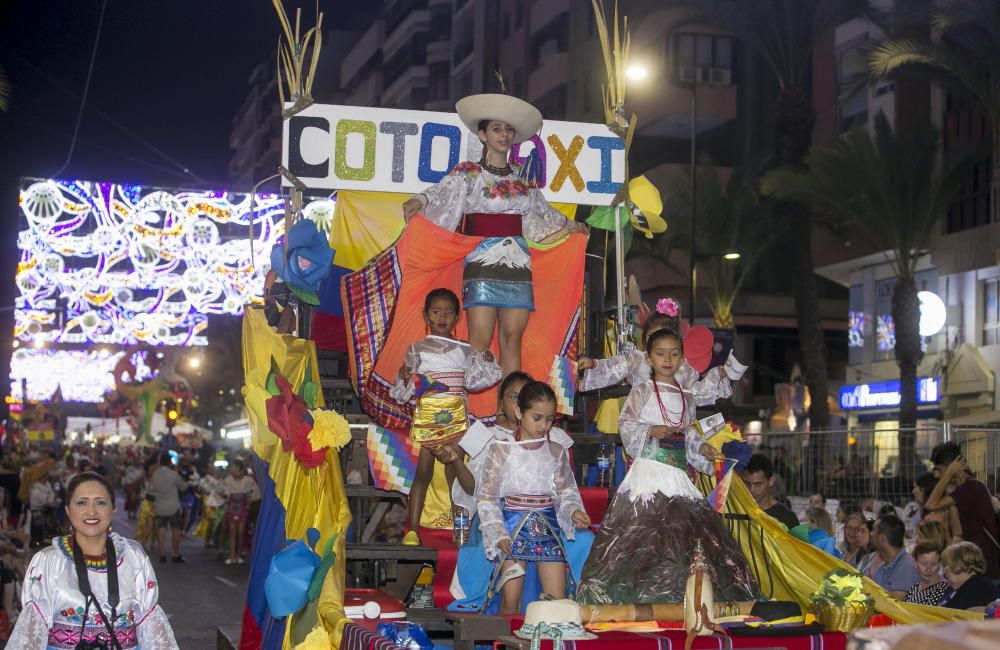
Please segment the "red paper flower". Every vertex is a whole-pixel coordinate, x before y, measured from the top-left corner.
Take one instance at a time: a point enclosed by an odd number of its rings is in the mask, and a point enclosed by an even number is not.
[[[280,392],[266,401],[266,408],[269,429],[281,439],[284,452],[293,452],[297,460],[308,469],[316,468],[324,462],[326,454],[326,448],[314,452],[308,436],[313,428],[313,420],[309,413],[307,404],[301,397],[293,393],[291,385],[284,377],[278,375],[273,379]]]

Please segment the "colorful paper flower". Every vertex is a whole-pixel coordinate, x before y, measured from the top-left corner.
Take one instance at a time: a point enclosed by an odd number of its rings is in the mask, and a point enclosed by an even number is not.
[[[656,312],[672,317],[677,317],[679,313],[680,305],[674,298],[660,298],[656,304]]]
[[[345,418],[335,411],[327,410],[314,410],[309,412],[313,419],[313,428],[309,435],[313,451],[325,451],[329,446],[339,450],[345,446],[351,440],[351,436],[349,424]]]
[[[308,406],[302,398],[292,392],[292,388],[287,379],[279,375],[272,378],[280,393],[266,400],[266,410],[268,421],[268,427],[282,442],[283,451],[292,451],[293,445],[293,435],[297,428],[301,427],[308,413]],[[311,421],[308,428],[311,430]]]

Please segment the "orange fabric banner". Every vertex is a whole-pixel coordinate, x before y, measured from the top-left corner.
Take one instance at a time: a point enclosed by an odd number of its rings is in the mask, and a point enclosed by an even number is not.
[[[443,230],[418,216],[412,219],[397,244],[402,278],[387,339],[378,356],[374,372],[390,384],[394,381],[410,344],[425,337],[427,332],[422,313],[426,293],[438,287],[449,288],[461,297],[463,261],[482,239]],[[544,249],[530,248],[536,311],[531,313],[522,341],[522,369],[543,382],[547,378],[554,354],[564,354],[575,359],[577,350],[570,344],[575,334],[584,275],[584,259],[587,237],[574,233],[557,245]],[[476,417],[493,416],[497,409],[497,391],[496,387],[470,396],[470,409]],[[456,331],[458,339],[467,340],[467,321],[464,310]],[[491,348],[494,354],[498,354],[495,337]]]

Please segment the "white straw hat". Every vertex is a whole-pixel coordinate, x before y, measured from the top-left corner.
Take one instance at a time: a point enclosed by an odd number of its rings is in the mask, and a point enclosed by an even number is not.
[[[541,112],[526,101],[505,94],[479,94],[463,98],[456,103],[456,110],[460,118],[471,132],[477,133],[479,123],[484,120],[495,120],[508,123],[514,128],[515,134],[513,141],[516,144],[527,140],[540,131],[543,121]]]
[[[529,604],[526,609],[523,626],[514,633],[519,638],[532,640],[536,638],[551,640],[583,640],[596,639],[597,636],[586,631],[582,623],[580,606],[576,602],[566,599],[561,600],[535,601]]]

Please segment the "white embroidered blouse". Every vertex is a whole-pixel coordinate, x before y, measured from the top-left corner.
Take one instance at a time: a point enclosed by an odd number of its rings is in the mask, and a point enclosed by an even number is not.
[[[56,537],[52,544],[35,555],[27,568],[22,595],[23,609],[6,647],[21,650],[68,650],[74,648],[80,639],[81,625],[88,640],[100,635],[107,637],[104,621],[92,604],[84,620],[86,600],[79,588],[75,566],[67,537]],[[178,648],[167,617],[158,604],[158,584],[151,564],[140,544],[112,533],[117,559],[119,598],[113,627],[124,650],[135,647],[144,650],[174,650]],[[88,573],[91,589],[105,616],[110,618],[112,613],[108,601],[108,570],[90,567]]]
[[[541,241],[561,230],[568,222],[567,217],[551,206],[538,189],[523,182],[517,176],[520,166],[512,164],[513,172],[510,176],[497,176],[471,162],[466,162],[455,166],[445,178],[414,197],[422,204],[421,215],[444,230],[455,231],[459,228],[463,215],[470,213],[522,214],[522,231],[525,238],[536,242]]]
[[[413,397],[415,390],[413,374],[425,374],[447,386],[449,393],[462,394],[483,390],[500,381],[502,372],[496,361],[487,361],[481,353],[477,353],[466,343],[448,338],[429,334],[425,339],[413,343],[404,356],[403,365],[410,369],[412,374],[405,382],[398,377],[390,391],[390,395],[397,403],[404,404]]]

